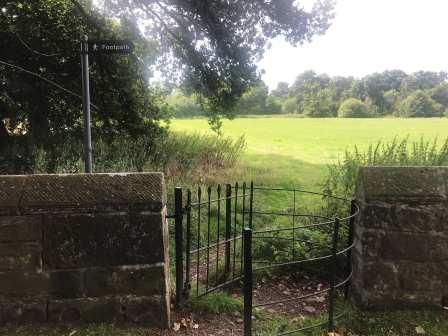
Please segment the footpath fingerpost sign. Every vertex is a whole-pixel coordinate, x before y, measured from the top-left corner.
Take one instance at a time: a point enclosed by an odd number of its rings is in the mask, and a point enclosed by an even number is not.
[[[108,54],[130,54],[133,50],[133,44],[128,40],[104,40],[100,41],[89,41],[89,53]]]
[[[94,41],[96,40],[89,41],[87,36],[83,36],[81,40],[81,61],[82,81],[83,103],[84,127],[84,150],[85,172],[88,173],[92,173],[92,149],[91,132],[90,91],[89,68],[89,54],[117,54],[126,55],[132,53],[134,48],[132,42],[128,40],[102,40]]]

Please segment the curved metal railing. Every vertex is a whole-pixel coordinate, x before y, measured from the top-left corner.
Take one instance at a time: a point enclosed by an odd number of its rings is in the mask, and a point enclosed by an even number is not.
[[[344,312],[335,314],[335,303],[337,291],[343,288],[346,297],[352,273],[350,263],[351,251],[354,246],[353,235],[353,227],[354,221],[359,212],[359,207],[353,200],[315,192],[292,188],[272,188],[245,183],[226,186],[224,191],[219,184],[216,189],[199,187],[194,194],[188,189],[184,207],[181,191],[176,198],[176,245],[176,283],[178,302],[190,296],[200,297],[220,289],[239,286],[243,282],[245,335],[252,335],[252,309],[307,299],[324,294],[328,296],[328,321],[279,333],[278,335],[287,335],[327,325],[329,330],[334,330],[336,320],[344,315]],[[281,299],[253,304],[253,274],[268,269],[278,269],[305,265],[311,263],[326,263],[329,267],[328,278],[329,288],[285,299]],[[277,261],[259,259],[252,248],[262,240],[267,240],[271,242],[280,241],[290,244],[289,259]],[[299,258],[298,244],[306,244],[312,252],[315,242],[311,239],[301,239],[298,235],[307,230],[319,230],[331,238],[327,245],[329,252],[305,258]],[[299,206],[299,201],[304,199],[302,195],[340,202],[339,217],[305,212],[305,208]],[[273,192],[283,192],[291,195],[292,201],[289,208],[276,209],[265,204]],[[345,264],[342,271],[339,266],[341,257],[345,257]],[[286,220],[291,222],[288,226]]]

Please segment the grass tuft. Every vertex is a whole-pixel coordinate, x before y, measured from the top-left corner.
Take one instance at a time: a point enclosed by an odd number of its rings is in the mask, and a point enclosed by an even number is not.
[[[217,314],[226,313],[243,312],[243,302],[239,299],[233,298],[228,294],[220,291],[216,291],[205,296],[198,298],[191,299],[190,303],[194,311],[199,311],[205,313],[210,313]]]

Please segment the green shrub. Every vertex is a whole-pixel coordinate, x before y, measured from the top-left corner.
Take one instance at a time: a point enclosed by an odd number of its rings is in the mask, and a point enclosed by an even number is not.
[[[294,237],[295,240],[293,245],[292,236],[290,235],[283,235],[282,232],[275,232],[269,235],[274,238],[265,239],[261,236],[257,236],[261,239],[254,240],[253,247],[253,256],[254,260],[268,261],[275,263],[280,263],[295,260],[302,260],[330,254],[330,241],[328,233],[322,231],[317,229],[302,229],[304,228],[296,230]]]
[[[338,112],[338,116],[344,118],[364,118],[369,117],[369,113],[368,108],[365,103],[364,104],[361,100],[354,98],[347,98],[340,106]]]

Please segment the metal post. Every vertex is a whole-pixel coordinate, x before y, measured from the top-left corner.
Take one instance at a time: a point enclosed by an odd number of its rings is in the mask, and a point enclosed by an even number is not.
[[[176,187],[175,190],[175,256],[176,264],[175,268],[176,276],[176,305],[179,307],[182,301],[183,287],[183,237],[183,229],[182,225],[183,220],[182,205],[182,187]]]
[[[84,126],[84,153],[85,169],[85,173],[92,173],[92,154],[91,131],[90,94],[89,71],[88,42],[88,38],[86,34],[82,39],[81,44],[81,57],[82,79],[82,92],[83,104]]]
[[[191,191],[189,188],[187,192],[187,196],[186,215],[187,215],[186,222],[186,231],[187,229],[186,236],[186,273],[184,289],[184,295],[186,299],[188,298],[190,289],[191,289],[191,283],[190,266],[191,262],[190,257],[191,257],[190,253],[191,247],[191,196]]]
[[[330,280],[329,303],[329,322],[328,327],[329,331],[335,331],[334,310],[336,291],[336,283],[337,261],[337,247],[339,231],[340,223],[339,217],[334,220],[334,227],[332,239],[332,254],[330,274]]]
[[[350,247],[353,243],[355,217],[354,214],[355,214],[357,209],[356,202],[357,201],[353,200],[351,202],[351,209],[350,214],[349,227],[347,247]],[[346,278],[349,277],[352,271],[351,259],[352,255],[352,248],[347,251],[346,259],[347,257],[346,264]],[[350,285],[350,281],[347,281],[344,288],[344,299],[347,300],[348,298]]]
[[[251,181],[250,186],[250,198],[249,203],[250,201],[249,208],[249,227],[252,229],[253,210],[253,198],[254,186],[253,181]]]
[[[244,228],[243,232],[244,250],[244,288],[243,286],[244,294],[244,336],[252,336],[252,303],[253,285],[252,262],[252,251],[251,247],[252,243],[252,230],[249,228]]]
[[[225,224],[226,222],[225,235],[226,242],[225,245],[225,265],[224,272],[227,277],[230,273],[230,260],[231,244],[230,240],[231,236],[231,215],[232,217],[231,206],[232,201],[231,197],[232,193],[232,188],[230,184],[226,184],[226,201]]]

